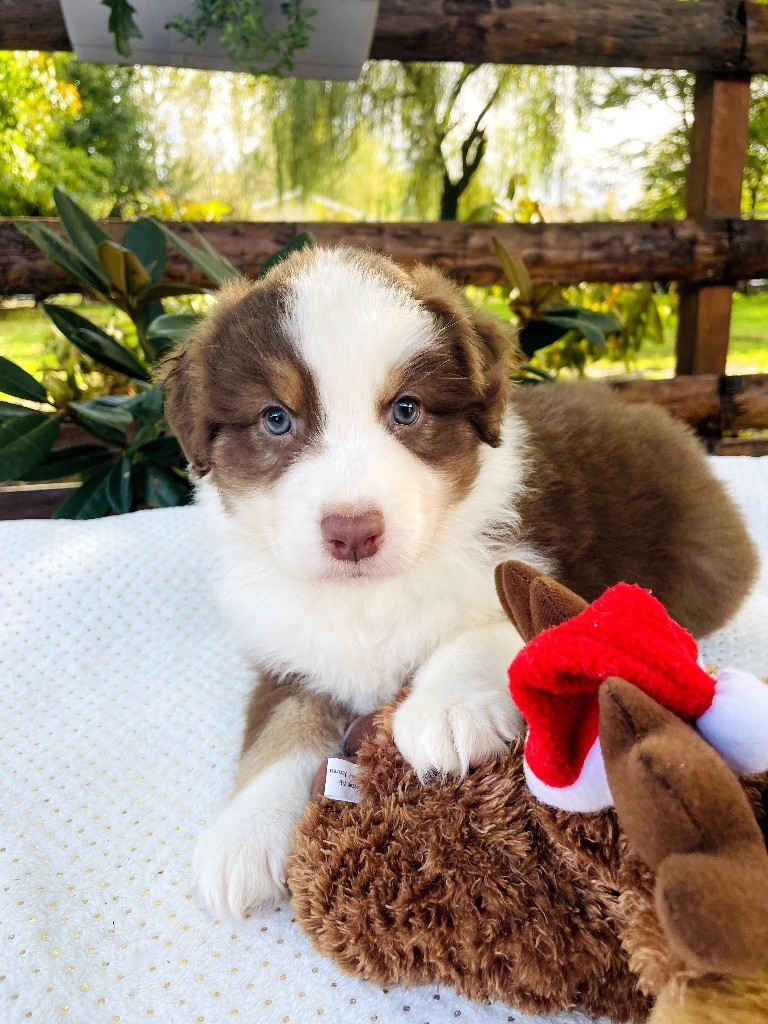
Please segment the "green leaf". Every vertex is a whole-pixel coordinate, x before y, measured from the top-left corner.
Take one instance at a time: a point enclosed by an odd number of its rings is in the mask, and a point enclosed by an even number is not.
[[[16,417],[26,415],[33,411],[24,405],[2,401],[0,401],[0,421],[10,417]]]
[[[47,394],[42,385],[31,375],[16,364],[0,355],[0,392],[21,399],[38,402],[47,402]]]
[[[186,338],[197,323],[203,319],[202,315],[191,313],[181,314],[164,314],[153,321],[148,332],[149,339],[161,344],[157,345],[162,351],[173,346]]]
[[[114,36],[116,52],[127,59],[132,56],[130,39],[140,39],[142,34],[134,18],[135,8],[126,0],[102,0],[102,5],[108,7],[110,11],[108,30]]]
[[[159,387],[152,386],[147,388],[139,394],[132,396],[126,401],[125,406],[135,418],[144,422],[154,422],[162,416],[164,403],[163,394]]]
[[[171,435],[166,435],[154,439],[142,445],[136,450],[136,458],[165,463],[169,462],[179,466],[185,462],[181,448],[176,438]]]
[[[87,355],[111,369],[136,379],[144,381],[149,381],[149,373],[128,350],[121,345],[104,330],[71,309],[44,301],[43,307],[55,325],[67,339]]]
[[[297,252],[304,248],[314,248],[316,244],[314,237],[309,232],[300,232],[292,240],[274,254],[264,263],[259,272],[259,278],[263,278],[271,269],[289,257],[292,253]]]
[[[133,421],[133,415],[131,406],[134,396],[117,395],[113,396],[109,395],[75,403],[70,403],[69,408],[78,418],[83,416],[101,424],[114,427],[118,429],[127,429]]]
[[[127,441],[124,431],[132,424],[133,418],[130,408],[123,407],[130,396],[104,396],[86,402],[70,403],[68,409],[74,419],[97,437],[109,443],[122,447],[126,445]],[[122,399],[122,404],[114,405],[114,399]]]
[[[126,456],[122,456],[120,460],[112,467],[106,482],[107,493],[110,505],[117,514],[123,514],[130,511],[133,499],[132,465],[130,459]]]
[[[232,278],[242,278],[244,275],[228,260],[222,255],[206,240],[204,236],[197,228],[194,224],[190,223],[189,226],[192,233],[200,245],[202,249],[211,259],[215,260],[223,272],[228,275],[227,279]]]
[[[222,285],[225,281],[244,277],[237,268],[217,252],[203,237],[193,225],[189,225],[190,230],[201,244],[201,248],[197,248],[182,238],[161,222],[156,221],[157,225],[164,234],[188,260],[218,286]]]
[[[529,358],[537,351],[548,346],[561,338],[568,331],[547,320],[533,319],[523,325],[518,334],[518,342],[522,352]]]
[[[583,318],[560,316],[555,317],[547,316],[546,322],[562,328],[564,332],[574,330],[600,349],[604,349],[606,346],[605,336],[603,332]]]
[[[565,316],[584,321],[590,324],[595,328],[607,333],[613,333],[621,330],[621,322],[613,315],[581,306],[564,303],[552,303],[540,311],[549,318],[553,314],[560,316]]]
[[[144,463],[145,483],[145,497],[148,504],[157,507],[171,507],[188,503],[191,496],[191,485],[177,473],[158,463],[148,461]]]
[[[109,510],[110,504],[107,489],[107,481],[112,467],[101,470],[92,476],[62,502],[53,514],[53,519],[86,519],[99,518],[106,515]]]
[[[103,278],[103,270],[99,261],[97,248],[100,243],[110,238],[96,221],[61,189],[57,185],[54,189],[54,201],[62,223],[77,253],[88,265],[97,277]]]
[[[147,336],[148,329],[153,322],[164,314],[164,308],[161,302],[153,301],[143,304],[137,299],[138,304],[134,310],[132,315],[138,334],[142,349],[147,359],[152,362],[156,361],[160,353],[154,341]]]
[[[51,452],[32,470],[24,474],[23,480],[27,482],[42,482],[70,477],[75,475],[101,466],[113,453],[111,449],[99,445],[85,444],[65,447]]]
[[[498,259],[507,278],[512,286],[518,291],[521,301],[525,303],[530,302],[533,284],[527,269],[522,261],[512,256],[500,241],[494,237],[492,243]]]
[[[105,274],[97,275],[75,250],[57,234],[45,225],[29,220],[16,220],[15,225],[20,232],[24,234],[47,256],[67,273],[76,281],[99,295],[103,295],[109,290],[109,282]]]
[[[155,286],[160,282],[165,271],[167,260],[167,247],[165,237],[155,222],[148,218],[140,218],[129,226],[122,239],[122,246],[134,252],[150,275],[150,283]]]
[[[22,475],[38,465],[54,444],[59,432],[59,421],[55,417],[40,413],[33,413],[27,416],[17,417],[6,420],[0,427],[0,481],[18,480]]]

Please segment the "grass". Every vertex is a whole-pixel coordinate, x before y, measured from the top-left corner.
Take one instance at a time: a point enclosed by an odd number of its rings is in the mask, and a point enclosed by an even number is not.
[[[0,306],[0,354],[17,363],[38,378],[45,367],[53,366],[53,358],[46,350],[56,332],[41,309],[28,305],[8,303]],[[768,293],[748,296],[735,294],[727,370],[732,374],[768,372]],[[675,324],[671,323],[668,338],[663,346],[649,344],[642,349],[631,369],[632,373],[648,377],[665,377],[674,374],[674,336]],[[112,311],[103,305],[75,300],[82,314],[105,326],[110,322]],[[624,364],[602,360],[588,366],[588,376],[606,376],[625,375],[627,370]],[[492,299],[486,305],[499,315],[504,315],[507,306],[500,300]]]
[[[726,370],[731,374],[768,373],[768,293],[753,295],[744,295],[736,293],[734,297],[730,340]],[[677,326],[675,317],[670,324],[669,337],[663,346],[647,345],[642,348],[632,370],[644,377],[666,377],[674,375],[674,336]],[[623,365],[601,360],[590,368],[590,372],[605,375],[625,374],[626,370]]]

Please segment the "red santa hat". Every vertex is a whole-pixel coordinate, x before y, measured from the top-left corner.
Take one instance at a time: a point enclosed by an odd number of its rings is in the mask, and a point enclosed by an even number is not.
[[[531,791],[543,802],[571,811],[592,812],[613,805],[599,745],[598,692],[601,682],[616,675],[636,685],[659,703],[695,726],[736,771],[754,773],[768,769],[768,687],[749,674],[727,668],[715,678],[702,668],[695,639],[671,619],[659,601],[647,591],[635,585],[620,584],[607,591],[580,614],[536,636],[522,649],[508,670],[512,696],[529,725],[523,764]]]

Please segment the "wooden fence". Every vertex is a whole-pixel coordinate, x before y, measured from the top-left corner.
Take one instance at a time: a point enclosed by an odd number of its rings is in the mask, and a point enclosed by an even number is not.
[[[687,69],[696,73],[694,117],[688,175],[687,220],[676,221],[527,225],[444,223],[339,224],[229,223],[198,225],[208,239],[246,273],[254,273],[267,256],[301,227],[311,230],[322,243],[346,242],[371,246],[406,264],[424,260],[441,267],[462,283],[490,284],[502,280],[489,240],[495,234],[527,263],[534,278],[561,282],[658,280],[681,282],[676,380],[665,382],[639,382],[624,386],[625,393],[661,402],[696,426],[719,451],[722,431],[744,427],[768,428],[767,377],[725,378],[733,288],[739,279],[768,277],[768,222],[740,220],[740,201],[746,155],[751,75],[768,73],[768,6],[752,0],[596,0],[586,5],[574,0],[382,0],[371,53],[374,59]],[[58,0],[0,0],[0,49],[71,50]],[[72,284],[6,221],[0,221],[0,295],[31,294],[41,296],[72,288]],[[170,258],[169,273],[171,280],[200,283],[197,273],[180,257]],[[728,448],[764,453],[765,441],[733,444]],[[109,230],[120,234],[123,225],[110,223]],[[708,374],[694,383],[686,375]]]

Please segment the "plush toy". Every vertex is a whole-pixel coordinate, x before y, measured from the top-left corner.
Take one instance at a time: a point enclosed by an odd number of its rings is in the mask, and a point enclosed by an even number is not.
[[[722,1005],[768,1006],[768,939],[768,856],[759,824],[768,777],[739,780],[723,758],[688,722],[700,722],[717,706],[720,685],[698,665],[694,642],[639,588],[620,589],[589,606],[554,581],[516,563],[506,563],[496,575],[501,602],[527,644],[510,670],[510,682],[530,727],[527,743],[518,742],[501,761],[473,769],[464,780],[447,779],[423,787],[397,752],[391,734],[392,705],[359,724],[348,742],[359,765],[360,804],[337,802],[321,796],[309,806],[299,828],[287,873],[297,918],[317,948],[349,972],[378,983],[447,984],[475,1000],[502,1000],[527,1012],[552,1013],[575,1008],[616,1021],[645,1021],[658,996],[657,1019],[678,1024],[681,995],[690,988],[692,1005],[720,979]],[[734,699],[718,717],[713,743],[735,758],[761,758],[761,737]],[[666,652],[654,663],[654,634]]]

